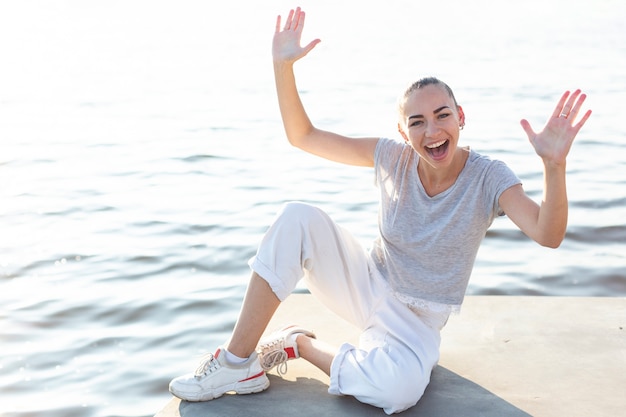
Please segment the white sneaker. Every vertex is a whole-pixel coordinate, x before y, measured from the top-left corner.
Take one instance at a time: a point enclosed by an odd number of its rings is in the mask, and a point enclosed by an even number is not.
[[[259,362],[258,354],[255,352],[244,362],[240,364],[232,364],[226,360],[225,347],[219,347],[214,354],[209,354],[203,358],[195,372],[177,377],[170,382],[169,391],[178,398],[189,401],[208,401],[219,397],[228,392],[234,392],[238,394],[246,394],[260,392],[268,388],[270,383]]]
[[[278,330],[264,338],[260,341],[257,350],[261,366],[265,371],[269,371],[276,366],[280,365],[277,370],[280,376],[287,372],[287,361],[290,360],[300,358],[295,339],[292,335],[299,334],[303,334],[312,338],[316,338],[315,334],[309,331],[294,325],[291,325]]]

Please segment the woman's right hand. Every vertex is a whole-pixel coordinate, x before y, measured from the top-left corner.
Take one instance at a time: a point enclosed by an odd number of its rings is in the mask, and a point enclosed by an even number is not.
[[[315,39],[304,47],[300,45],[305,19],[305,12],[298,7],[295,11],[291,10],[285,22],[284,26],[281,31],[281,15],[277,17],[276,27],[273,40],[272,51],[273,59],[275,63],[283,62],[288,63],[292,63],[303,57],[315,47],[321,40]]]

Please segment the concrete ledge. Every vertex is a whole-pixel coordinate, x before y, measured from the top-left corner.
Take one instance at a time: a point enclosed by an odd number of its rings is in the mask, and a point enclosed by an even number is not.
[[[468,296],[460,315],[451,317],[443,332],[440,364],[433,372],[431,384],[417,406],[400,414],[404,416],[448,417],[453,416],[615,416],[623,414],[626,407],[626,298]],[[328,377],[304,360],[289,361],[289,372],[282,378],[273,372],[269,374],[271,387],[263,393],[242,396],[230,395],[206,403],[188,403],[174,398],[154,417],[247,416],[273,416],[292,415],[315,416],[385,416],[382,410],[362,404],[350,397],[338,397],[327,394]],[[359,332],[327,310],[309,294],[293,294],[279,309],[268,330],[294,322],[313,329],[320,339],[338,344],[344,341],[357,342]]]

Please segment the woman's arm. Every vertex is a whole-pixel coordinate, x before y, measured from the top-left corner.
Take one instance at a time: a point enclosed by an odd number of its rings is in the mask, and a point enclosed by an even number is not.
[[[304,25],[305,13],[299,8],[290,12],[281,31],[281,16],[277,17],[276,28],[272,47],[276,87],[280,110],[287,138],[291,144],[305,151],[327,159],[346,164],[361,166],[374,166],[374,152],[378,138],[368,138],[356,139],[321,130],[315,127],[310,120],[301,101],[296,84],[293,66],[295,62],[310,52],[321,40],[315,39],[304,47],[299,46]]]
[[[527,196],[520,185],[509,188],[500,197],[499,204],[511,220],[527,235],[541,245],[555,248],[560,245],[565,235],[568,216],[568,202],[566,188],[566,159],[574,139],[591,114],[591,110],[587,111],[578,123],[573,124],[587,96],[577,89],[573,94],[565,92],[561,98],[543,130],[537,133],[532,129],[528,120],[522,120],[521,124],[537,154],[542,158],[544,169],[544,190],[541,206]]]

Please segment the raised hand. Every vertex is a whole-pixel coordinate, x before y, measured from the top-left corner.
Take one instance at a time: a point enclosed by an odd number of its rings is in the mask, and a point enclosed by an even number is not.
[[[315,39],[303,47],[300,45],[305,19],[305,12],[298,7],[295,11],[291,10],[285,22],[284,26],[281,31],[281,15],[277,17],[276,27],[273,40],[272,51],[274,62],[294,62],[309,53],[321,40]]]
[[[572,95],[568,90],[563,94],[551,116],[548,120],[542,131],[536,132],[532,129],[529,122],[525,119],[521,120],[520,124],[527,134],[530,141],[536,152],[545,162],[560,165],[565,164],[566,159],[574,139],[579,131],[593,112],[589,109],[578,122],[574,124],[581,108],[586,98],[586,94],[581,94],[581,90],[576,90]]]

